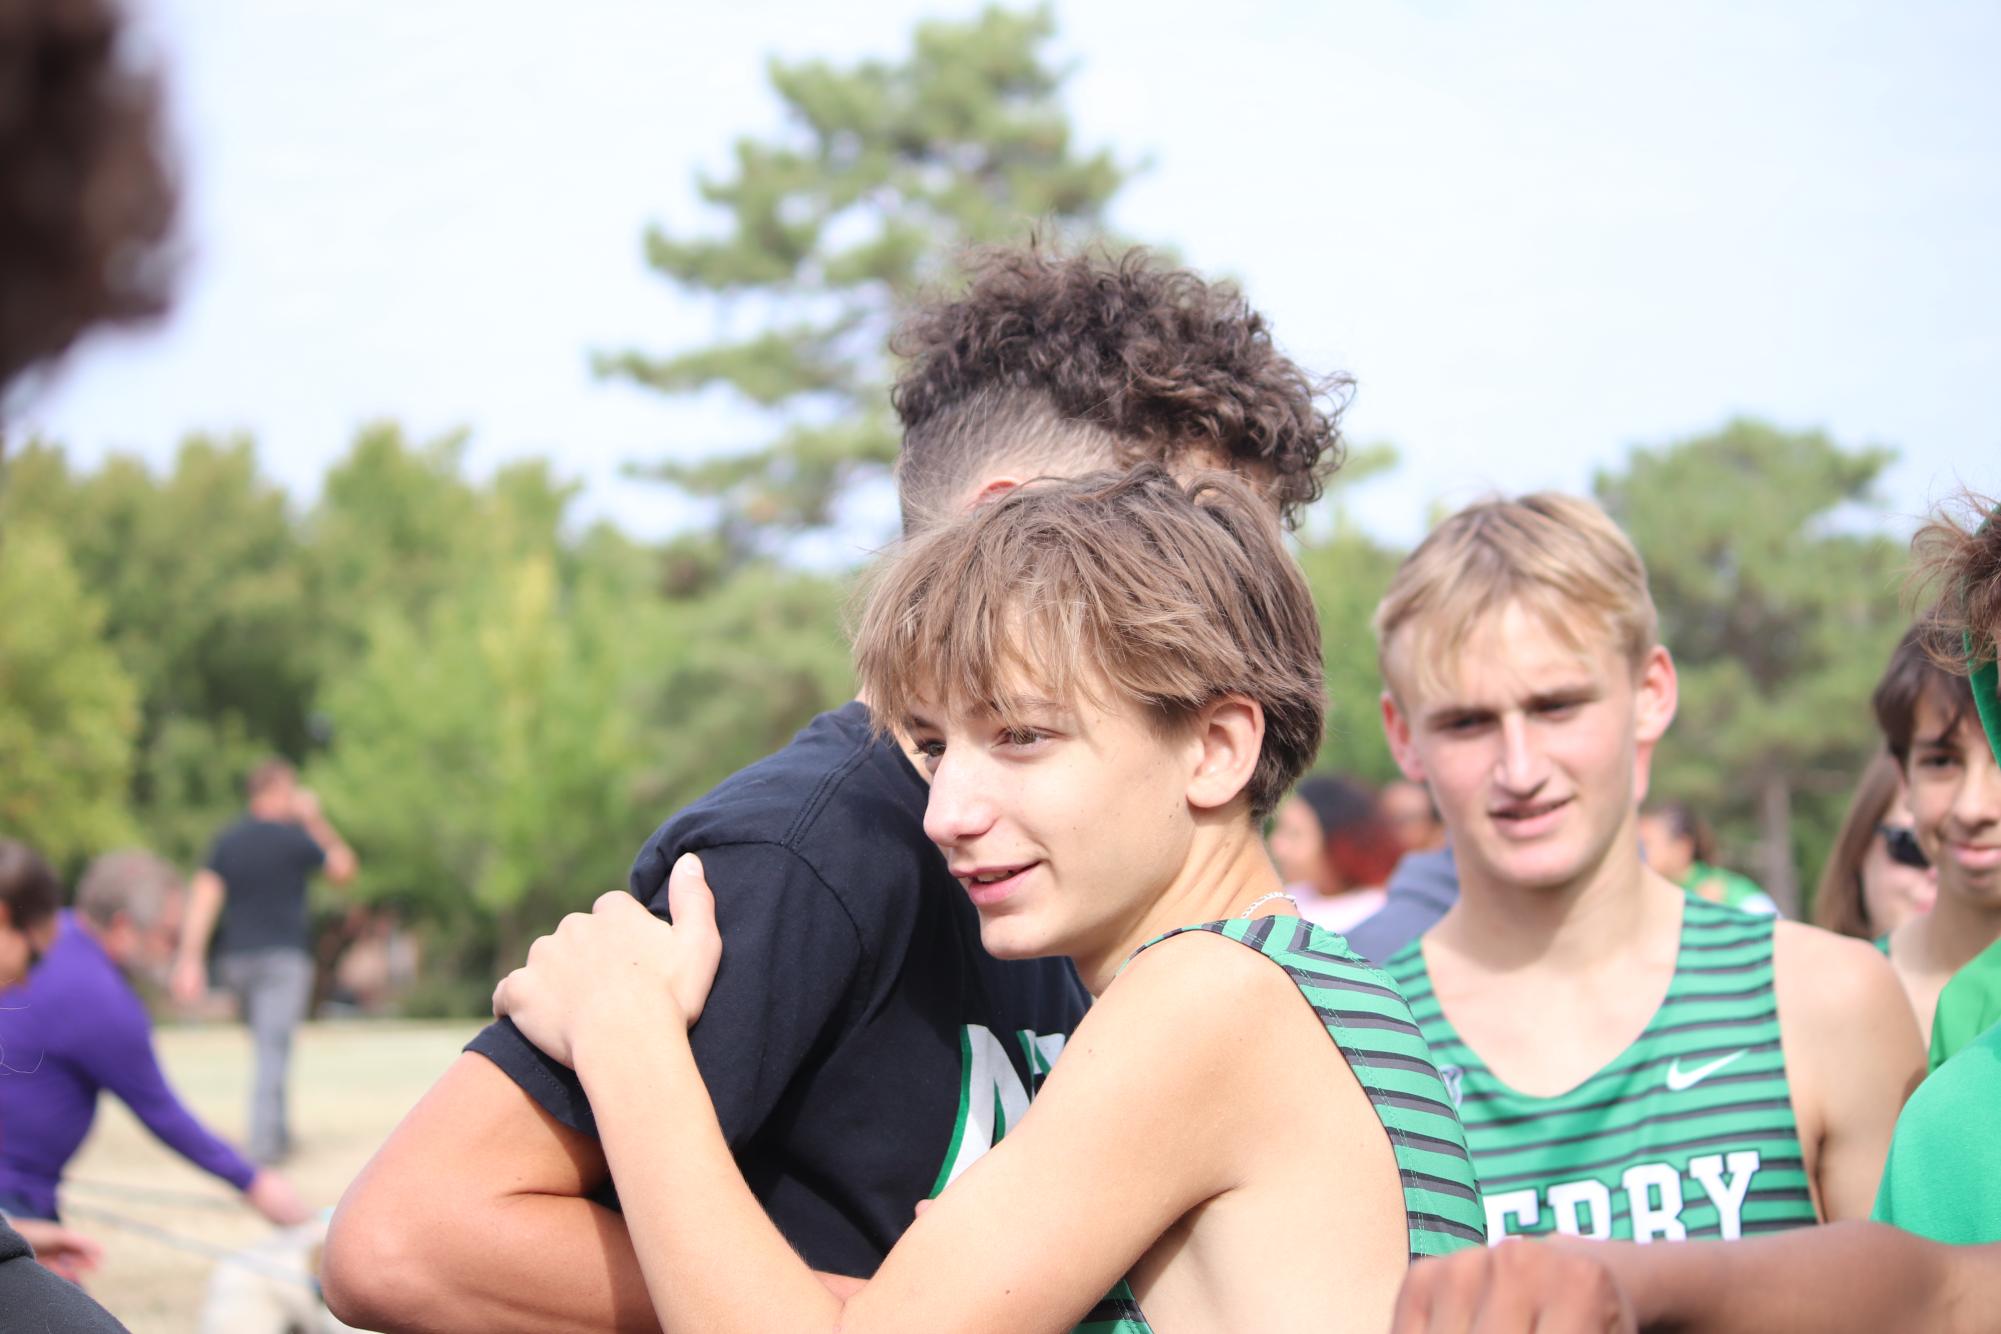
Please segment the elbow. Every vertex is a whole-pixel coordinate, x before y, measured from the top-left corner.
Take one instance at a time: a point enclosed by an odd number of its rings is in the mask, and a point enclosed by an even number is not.
[[[450,1325],[448,1298],[441,1287],[447,1268],[427,1253],[427,1241],[438,1234],[406,1209],[384,1207],[368,1197],[364,1183],[358,1183],[335,1211],[321,1258],[322,1295],[331,1314],[347,1325],[388,1334],[446,1328]]]

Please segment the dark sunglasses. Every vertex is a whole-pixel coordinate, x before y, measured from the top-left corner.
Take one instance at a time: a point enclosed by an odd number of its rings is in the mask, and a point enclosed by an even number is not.
[[[1877,832],[1882,836],[1887,853],[1893,862],[1916,869],[1928,869],[1931,864],[1921,848],[1911,827],[1886,824],[1879,824]]]

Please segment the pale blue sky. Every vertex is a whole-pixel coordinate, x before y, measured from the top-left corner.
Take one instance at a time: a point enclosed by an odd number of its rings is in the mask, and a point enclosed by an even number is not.
[[[1634,442],[1660,442],[1746,412],[1904,451],[1886,489],[1891,514],[1911,516],[1961,481],[2001,489],[2001,79],[2001,5],[1933,0],[1868,5],[1815,0],[1641,6],[1483,1],[1204,4],[1069,0],[1057,10],[1082,140],[1155,161],[1114,212],[1125,233],[1172,242],[1196,266],[1239,275],[1296,358],[1358,377],[1352,434],[1399,443],[1406,467],[1356,498],[1371,527],[1408,539],[1433,501],[1460,502],[1492,487],[1580,486]],[[187,429],[255,431],[269,471],[303,497],[365,419],[390,415],[419,433],[470,426],[476,466],[541,452],[587,485],[585,510],[657,534],[685,514],[663,489],[619,478],[621,461],[712,448],[751,427],[719,401],[681,405],[589,376],[588,350],[631,343],[664,350],[707,338],[715,316],[645,271],[638,242],[648,220],[699,227],[692,171],[723,162],[732,137],[777,126],[764,56],[898,54],[919,15],[971,13],[972,4],[883,0],[848,6],[743,0],[723,6],[586,0],[555,6],[506,0],[155,0],[151,21],[170,57],[190,194],[191,263],[178,312],[159,332],[93,343],[21,416],[91,460],[117,447],[163,459]]]

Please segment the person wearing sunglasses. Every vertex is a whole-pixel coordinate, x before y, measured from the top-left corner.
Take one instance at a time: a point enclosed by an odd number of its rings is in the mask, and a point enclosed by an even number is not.
[[[1830,931],[1872,941],[1884,938],[1906,922],[1930,910],[1937,893],[1937,877],[1918,842],[1898,763],[1886,752],[1879,752],[1864,769],[1836,838],[1813,900],[1814,924]]]

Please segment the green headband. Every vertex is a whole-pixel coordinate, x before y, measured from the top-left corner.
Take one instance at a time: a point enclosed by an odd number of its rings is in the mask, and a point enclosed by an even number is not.
[[[1996,628],[1996,641],[1984,664],[1979,662],[1975,637],[1970,628],[1964,637],[1973,695],[1978,713],[1997,760],[2001,760],[2001,678],[2001,666],[1997,666],[1997,659],[2001,659],[2001,628]],[[1985,533],[2001,516],[2000,509],[1981,526],[1980,532]]]
[[[1990,657],[1985,664],[1974,668],[1972,672],[1972,689],[1976,707],[1990,744],[1995,753],[1997,761],[2001,761],[2001,670],[1997,670],[1997,661]],[[1971,634],[1967,636],[1969,663],[1974,660],[1973,640]]]

